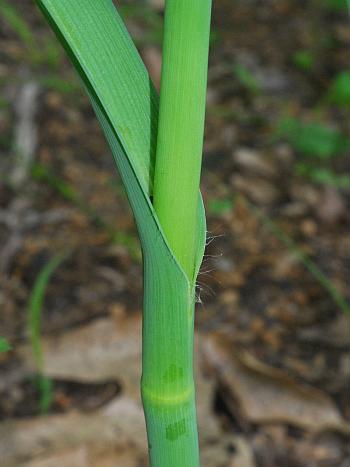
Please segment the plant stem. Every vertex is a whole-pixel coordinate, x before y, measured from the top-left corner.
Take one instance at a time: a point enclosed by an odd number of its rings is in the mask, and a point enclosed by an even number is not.
[[[211,0],[166,0],[163,57],[158,130],[153,199],[154,207],[168,242],[175,256],[191,281],[193,277],[194,268],[196,225],[197,220],[198,198],[203,142],[209,42],[210,28]]]
[[[199,455],[193,372],[194,295],[196,244],[198,233],[198,198],[203,140],[211,7],[211,0],[166,0],[162,74],[153,197],[154,207],[168,243],[188,279],[187,289],[179,286],[182,278],[165,277],[156,273],[157,261],[152,264],[145,257],[145,293],[143,331],[143,353],[142,398],[145,412],[151,467],[199,467]],[[158,309],[152,308],[152,303],[158,303]]]
[[[137,224],[142,247],[144,268],[144,297],[142,375],[141,390],[145,413],[152,467],[198,467],[199,461],[193,370],[194,287],[196,272],[203,254],[205,239],[205,217],[198,191],[202,148],[210,16],[210,0],[167,0],[162,95],[157,171],[154,197],[160,221],[167,238],[163,235],[150,199],[154,172],[153,168],[158,106],[158,100],[139,56],[111,0],[39,0],[39,5],[68,52],[84,83],[113,154],[127,193]]]
[[[193,321],[187,319],[188,311],[184,319],[180,316],[172,318],[168,314],[156,329],[155,322],[149,314],[144,320],[143,361],[142,390],[142,397],[146,421],[150,463],[151,467],[199,467],[199,454],[192,358],[193,338]],[[170,326],[174,325],[178,328],[164,329],[165,322]],[[184,310],[170,307],[170,312],[180,312]],[[176,350],[176,343],[182,349]]]

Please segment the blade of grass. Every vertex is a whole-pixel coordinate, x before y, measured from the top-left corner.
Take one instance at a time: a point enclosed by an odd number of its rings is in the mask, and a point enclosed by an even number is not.
[[[264,214],[261,210],[251,203],[247,202],[250,209],[265,226],[286,246],[305,267],[309,272],[322,286],[328,293],[338,307],[345,313],[350,314],[350,305],[343,295],[334,285],[314,262],[300,248],[283,230],[279,228],[277,224]]]
[[[4,353],[9,351],[10,349],[11,351],[11,347],[10,345],[6,339],[2,337],[0,337],[0,353]]]
[[[30,295],[28,310],[28,328],[32,349],[38,372],[37,383],[40,394],[40,413],[47,413],[52,401],[52,383],[43,373],[44,357],[41,340],[41,330],[43,303],[49,282],[53,274],[60,265],[67,257],[69,253],[65,252],[54,256],[43,268],[39,273],[36,279]]]
[[[40,44],[27,21],[23,17],[20,10],[15,6],[5,0],[0,0],[0,16],[8,27],[17,35],[21,42],[21,45],[25,47],[28,53],[26,57],[33,66],[43,63],[49,64],[52,68],[57,69],[61,56],[60,51],[57,47],[55,42],[53,42],[51,38],[46,40],[44,46]]]
[[[5,0],[0,0],[0,14],[9,27],[15,32],[31,53],[37,53],[38,49],[35,37],[33,33],[28,24],[24,20],[21,16],[16,7],[11,4]]]

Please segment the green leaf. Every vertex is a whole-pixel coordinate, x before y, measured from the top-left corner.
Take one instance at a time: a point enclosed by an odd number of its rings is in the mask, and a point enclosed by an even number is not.
[[[338,131],[323,124],[318,122],[305,123],[293,118],[285,118],[280,124],[277,132],[280,136],[287,140],[294,150],[306,156],[317,157],[321,159],[327,159],[341,154],[350,148],[350,140]]]
[[[160,238],[167,256],[177,263],[164,237],[151,203],[158,115],[158,97],[142,61],[128,33],[122,20],[110,0],[101,0],[97,3],[92,0],[60,0],[38,0],[39,6],[62,42],[85,85],[96,113],[108,140],[131,203],[139,230],[144,253],[148,251],[158,255],[154,248],[154,240],[146,240],[145,231],[154,230],[153,236]],[[198,252],[194,277],[190,279],[192,288],[202,259],[205,245],[205,217],[202,200],[200,200],[198,213]]]
[[[260,93],[261,89],[260,85],[258,81],[250,70],[243,66],[239,64],[236,64],[234,68],[234,73],[236,78],[241,85],[247,89],[250,93],[255,94],[255,95]]]
[[[48,75],[40,77],[40,84],[46,89],[54,90],[62,94],[73,95],[79,90],[80,92],[80,87],[78,83],[74,80],[63,79],[52,75]]]
[[[2,337],[0,337],[0,353],[3,353],[8,351],[11,350],[11,346],[10,345],[6,339]]]
[[[67,256],[67,253],[63,254],[57,254],[47,263],[39,273],[35,280],[34,285],[29,298],[28,315],[28,327],[31,340],[32,349],[34,354],[36,363],[39,371],[42,371],[43,355],[41,344],[41,338],[40,334],[42,317],[42,308],[48,284],[53,274],[58,267]]]
[[[326,168],[314,168],[310,171],[309,175],[312,181],[316,183],[334,186],[338,188],[349,189],[350,187],[350,175],[344,174],[338,174],[331,170]]]
[[[208,209],[211,214],[216,215],[221,215],[229,212],[233,210],[234,205],[234,201],[231,199],[213,199],[209,201],[208,205]]]
[[[46,291],[50,280],[55,271],[68,255],[67,252],[62,254],[58,254],[51,258],[48,262],[42,269],[37,276],[32,290],[30,296],[28,310],[28,328],[31,341],[31,345],[34,357],[39,374],[36,380],[40,395],[40,400],[39,404],[41,413],[47,413],[53,398],[53,393],[51,380],[43,375],[43,358],[44,358],[41,340],[41,332],[42,312]]]
[[[292,58],[294,65],[305,72],[308,72],[312,70],[315,64],[315,58],[311,50],[300,50],[296,52],[295,52]]]
[[[30,50],[34,50],[37,46],[35,38],[29,26],[21,16],[18,10],[11,3],[4,0],[0,0],[0,14],[9,27],[16,33],[21,40]]]
[[[348,9],[349,7],[349,1],[347,0],[323,0],[324,5],[328,8],[332,10],[338,11],[342,11]]]
[[[350,71],[343,71],[336,76],[332,82],[329,90],[328,97],[331,102],[340,106],[349,107],[350,105]]]
[[[52,404],[54,398],[54,394],[53,381],[49,378],[43,375],[39,375],[36,379],[36,384],[40,393],[39,408],[41,414],[47,414]]]

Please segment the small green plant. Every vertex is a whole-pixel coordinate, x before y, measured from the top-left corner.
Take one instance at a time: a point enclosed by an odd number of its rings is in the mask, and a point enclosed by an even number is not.
[[[348,9],[349,9],[350,5],[349,4],[349,0],[323,0],[323,5],[327,8],[331,10],[338,11],[342,11]]]
[[[57,254],[47,263],[39,273],[36,279],[30,296],[28,310],[28,329],[33,353],[37,369],[38,374],[35,380],[39,390],[40,396],[39,407],[41,413],[47,413],[52,402],[52,381],[44,375],[44,357],[41,340],[41,328],[43,304],[48,284],[55,271],[67,256],[67,254]]]
[[[331,164],[334,159],[344,155],[350,148],[350,139],[337,130],[317,121],[306,123],[294,118],[286,118],[281,121],[276,132],[278,136],[286,140],[296,152],[298,157],[298,161],[295,165],[295,169],[298,174],[307,178],[316,183],[332,185],[342,188],[348,188],[350,185],[350,176],[346,174],[339,174],[334,171]]]
[[[208,212],[212,214],[213,215],[217,215],[219,216],[227,213],[232,211],[234,209],[234,205],[235,205],[234,199],[224,198],[222,199],[213,199],[209,200],[208,205]]]
[[[339,174],[330,168],[324,167],[320,167],[314,164],[310,164],[305,162],[298,162],[295,167],[297,174],[307,178],[311,181],[316,184],[326,185],[344,189],[350,189],[350,175],[344,174]]]
[[[199,185],[203,139],[211,8],[211,0],[167,0],[165,9],[163,59],[160,101],[137,50],[111,0],[37,0],[38,5],[64,46],[83,81],[111,149],[133,210],[142,246],[144,273],[143,346],[141,389],[148,436],[151,467],[195,467],[199,465],[199,457],[193,373],[193,340],[195,289],[197,275],[204,253],[206,233],[205,215]]]
[[[309,157],[316,157],[324,160],[342,154],[350,148],[350,139],[337,130],[326,125],[320,122],[314,121],[305,123],[298,119],[294,118],[285,118],[280,123],[277,132],[279,136],[285,138],[297,152]]]
[[[18,36],[28,53],[28,58],[32,65],[39,65],[43,63],[49,64],[51,67],[56,69],[61,57],[60,50],[52,39],[46,41],[46,43],[42,46],[28,24],[22,16],[16,7],[6,0],[0,0],[0,17],[11,30]]]
[[[315,57],[312,51],[307,49],[302,49],[304,50],[299,50],[294,53],[292,57],[292,60],[295,66],[301,70],[305,72],[309,72],[312,71],[315,65]]]
[[[247,91],[253,95],[257,95],[261,93],[261,89],[260,85],[258,81],[250,70],[244,66],[240,64],[236,64],[234,67],[234,75],[237,80]]]
[[[350,71],[345,70],[347,71],[343,71],[336,75],[332,82],[327,96],[329,101],[330,102],[339,106],[342,107],[350,108]]]
[[[0,337],[0,353],[4,353],[9,351],[11,350],[11,346],[8,342],[4,337]]]
[[[350,305],[346,298],[326,275],[322,271],[312,259],[305,253],[302,250],[293,239],[280,228],[277,223],[264,214],[263,211],[253,204],[247,201],[248,207],[261,223],[268,228],[271,233],[282,243],[286,246],[289,250],[314,278],[326,291],[337,306],[345,313],[350,315]]]
[[[34,35],[32,31],[28,25],[21,16],[16,8],[10,3],[5,0],[0,0],[0,14],[2,18],[6,23],[18,36],[25,45],[27,49],[35,58],[38,51],[37,43]]]
[[[74,80],[74,78],[70,79],[59,78],[59,77],[48,74],[48,75],[41,76],[38,80],[41,85],[46,89],[53,90],[61,94],[68,95],[72,95],[76,94],[79,89],[80,92],[80,85],[78,81]]]
[[[42,66],[42,64],[49,65],[52,70],[56,71],[61,61],[62,57],[61,49],[57,44],[56,38],[47,38],[44,45],[40,43],[36,34],[34,34],[30,26],[21,13],[18,8],[7,0],[0,0],[0,21],[10,30],[15,34],[20,41],[23,48],[27,53],[25,59],[31,68],[35,69]],[[71,77],[65,79],[49,73],[42,73],[42,69],[35,78],[45,89],[52,89],[63,94],[73,94],[80,88],[78,82]],[[0,108],[8,103],[0,96]]]

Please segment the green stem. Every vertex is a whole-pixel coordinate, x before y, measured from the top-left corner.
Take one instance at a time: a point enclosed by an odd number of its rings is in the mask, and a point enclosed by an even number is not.
[[[142,397],[147,428],[150,463],[151,467],[199,467],[199,458],[198,437],[193,376],[192,354],[193,344],[193,309],[188,320],[188,312],[184,317],[180,315],[184,307],[177,308],[175,300],[175,307],[171,306],[169,311],[173,313],[173,319],[168,313],[164,313],[164,321],[156,311],[156,319],[153,320],[146,306],[144,315]],[[154,333],[157,328],[157,337]],[[182,347],[177,351],[177,346]],[[153,282],[152,277],[149,282]]]
[[[153,203],[161,225],[170,246],[189,279],[193,280],[195,250],[195,237],[197,233],[197,225],[198,193],[200,177],[203,142],[210,26],[211,0],[166,0],[162,73],[156,159],[154,181]]]
[[[154,144],[158,109],[158,101],[141,61],[111,0],[40,0],[38,3],[67,50],[73,62],[84,81],[95,111],[107,138],[126,189],[139,231],[144,261],[144,299],[142,377],[141,389],[146,418],[151,467],[198,467],[199,461],[193,371],[194,281],[204,249],[205,225],[204,212],[198,192],[202,146],[209,34],[210,0],[167,0],[161,111],[154,198],[158,216],[167,238],[163,235],[150,199],[150,189],[153,179]]]
[[[142,395],[148,434],[151,467],[198,467],[199,463],[198,437],[193,376],[193,342],[195,263],[198,231],[198,195],[202,157],[211,9],[211,0],[166,0],[162,74],[153,198],[153,204],[166,238],[175,256],[188,278],[188,290],[177,291],[175,280],[155,274],[155,269],[145,257],[145,294],[143,332],[143,358]],[[157,303],[157,296],[159,305],[157,310],[152,308],[152,303]],[[158,298],[162,296],[166,297],[164,304]]]

